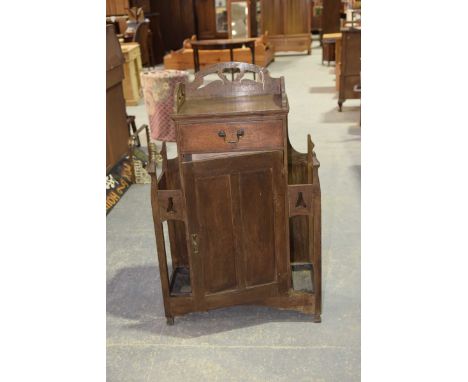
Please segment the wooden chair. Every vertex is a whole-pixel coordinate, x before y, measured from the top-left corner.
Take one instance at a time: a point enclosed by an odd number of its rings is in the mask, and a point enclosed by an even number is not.
[[[133,42],[139,43],[141,52],[142,67],[154,66],[154,62],[152,48],[150,43],[149,22],[142,22],[137,25],[133,38]]]

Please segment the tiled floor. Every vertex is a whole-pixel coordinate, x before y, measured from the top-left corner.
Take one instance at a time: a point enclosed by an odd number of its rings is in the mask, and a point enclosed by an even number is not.
[[[360,153],[359,100],[345,101],[342,114],[337,111],[337,99],[334,87],[333,67],[321,66],[321,52],[315,41],[312,56],[300,55],[278,57],[268,68],[273,76],[284,76],[290,105],[289,124],[290,140],[297,150],[306,151],[306,134],[311,134],[321,166],[320,173],[322,191],[323,229],[323,311],[321,324],[313,324],[308,316],[293,312],[282,311],[261,307],[243,306],[177,317],[174,326],[167,326],[163,309],[149,196],[149,185],[133,185],[107,217],[107,381],[360,381]],[[147,123],[145,108],[143,104],[128,109],[129,113],[137,116],[137,124]],[[176,155],[172,144],[170,155]]]

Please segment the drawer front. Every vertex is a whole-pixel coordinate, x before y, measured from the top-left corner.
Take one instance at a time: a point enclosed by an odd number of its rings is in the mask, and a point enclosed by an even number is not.
[[[281,120],[272,120],[270,121],[254,121],[242,123],[203,123],[178,126],[179,140],[180,150],[185,153],[199,153],[260,150],[265,149],[284,149],[283,127]]]

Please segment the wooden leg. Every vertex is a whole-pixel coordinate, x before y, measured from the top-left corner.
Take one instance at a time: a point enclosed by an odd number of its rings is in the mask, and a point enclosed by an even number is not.
[[[321,315],[320,313],[316,313],[315,315],[314,313],[313,322],[316,323],[321,323]]]
[[[233,50],[234,49],[230,48],[230,61],[233,62],[234,60],[233,54]],[[234,81],[234,71],[232,68],[231,73],[232,81]]]
[[[344,102],[344,100],[339,100],[338,103],[339,108],[339,112],[342,112],[342,106]]]
[[[193,53],[194,67],[194,71],[195,73],[199,71],[200,70],[199,63],[199,55],[198,48],[194,47],[193,48]]]
[[[174,325],[174,317],[172,316],[170,317],[166,317],[166,321],[167,325],[172,326]]]
[[[255,65],[256,65],[255,60],[255,45],[253,42],[250,47],[252,59],[252,64]],[[254,80],[256,80],[256,75],[254,71],[253,76]]]

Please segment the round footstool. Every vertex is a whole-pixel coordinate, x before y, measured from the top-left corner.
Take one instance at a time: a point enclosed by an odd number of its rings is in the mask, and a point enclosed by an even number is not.
[[[188,74],[186,71],[172,70],[150,70],[141,73],[141,80],[144,98],[150,124],[150,135],[153,140],[176,142],[175,126],[170,116],[174,111],[174,95],[175,87],[178,82],[188,82]]]

